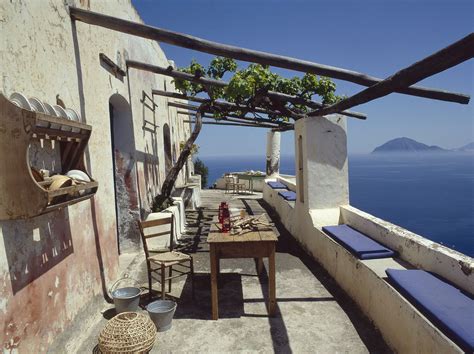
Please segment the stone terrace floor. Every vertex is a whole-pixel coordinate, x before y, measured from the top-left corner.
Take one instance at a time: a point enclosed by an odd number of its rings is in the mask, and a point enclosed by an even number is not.
[[[187,210],[188,232],[181,245],[182,250],[192,254],[195,260],[196,282],[196,300],[192,301],[190,279],[174,280],[172,294],[178,304],[171,329],[158,334],[152,353],[171,352],[236,352],[329,353],[342,352],[361,353],[368,352],[385,353],[390,351],[379,333],[353,302],[338,286],[319,264],[310,258],[279,222],[277,218],[261,199],[261,194],[247,195],[234,195],[215,190],[202,190],[202,206],[196,211]],[[276,253],[277,315],[272,318],[268,317],[265,303],[268,295],[266,271],[258,277],[253,259],[221,260],[221,276],[219,280],[219,321],[211,321],[210,282],[210,263],[206,239],[212,217],[217,214],[218,204],[224,200],[228,201],[231,208],[244,208],[251,214],[268,213],[273,220],[280,234]],[[114,313],[110,306],[92,328],[90,337],[78,347],[78,352],[92,352],[97,342],[97,338],[107,319],[113,317]],[[147,282],[144,256],[140,253],[133,258],[127,270],[145,286]],[[142,305],[146,305],[147,295],[145,294]],[[266,270],[268,265],[265,259]]]

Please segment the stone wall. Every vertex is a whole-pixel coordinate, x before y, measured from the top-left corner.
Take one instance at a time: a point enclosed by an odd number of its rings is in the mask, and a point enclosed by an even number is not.
[[[173,85],[170,78],[132,69],[122,78],[113,74],[100,61],[99,54],[103,53],[123,68],[127,58],[163,66],[168,65],[168,60],[156,42],[135,37],[82,23],[72,23],[68,13],[68,5],[80,7],[137,22],[141,20],[129,0],[107,1],[74,0],[26,1],[0,1],[0,71],[0,89],[7,98],[14,91],[55,105],[57,94],[66,105],[80,114],[83,121],[93,127],[92,135],[85,154],[85,161],[89,174],[99,182],[99,189],[94,198],[55,212],[26,220],[0,222],[0,342],[5,351],[16,349],[21,352],[45,352],[58,334],[66,328],[94,297],[101,296],[116,278],[118,270],[118,249],[111,125],[109,105],[112,96],[119,97],[131,111],[131,149],[125,154],[119,149],[115,151],[115,168],[121,180],[125,215],[120,215],[119,221],[125,219],[122,226],[126,228],[141,214],[145,214],[165,177],[163,142],[163,127],[166,122],[171,129],[172,150],[179,154],[179,144],[189,133],[189,126],[177,119],[176,109],[167,107],[167,98],[152,97],[151,89],[172,89]],[[32,164],[40,163],[42,158],[37,145],[31,154]],[[185,181],[183,173],[177,182],[182,185]],[[121,239],[121,248],[127,248],[125,240]],[[136,239],[130,242],[136,246]]]

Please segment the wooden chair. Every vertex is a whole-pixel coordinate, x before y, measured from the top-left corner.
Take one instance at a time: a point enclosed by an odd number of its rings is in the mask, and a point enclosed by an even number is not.
[[[225,193],[228,193],[231,189],[233,194],[238,193],[245,187],[243,184],[238,182],[238,178],[237,177],[230,174],[226,174],[224,177],[225,183]]]
[[[190,255],[180,252],[174,251],[174,217],[172,214],[170,217],[147,221],[138,221],[147,263],[149,290],[149,298],[151,301],[152,295],[152,279],[161,283],[161,298],[165,299],[165,284],[167,280],[169,284],[169,292],[171,292],[172,283],[172,279],[191,274],[192,288],[192,295],[194,299],[194,274],[193,259]],[[169,247],[158,249],[150,249],[149,244],[151,239],[157,237],[170,236]],[[160,229],[164,228],[169,224],[169,230],[157,232],[153,232],[153,228],[160,227]],[[180,274],[173,276],[173,271]],[[168,268],[168,276],[165,275]]]

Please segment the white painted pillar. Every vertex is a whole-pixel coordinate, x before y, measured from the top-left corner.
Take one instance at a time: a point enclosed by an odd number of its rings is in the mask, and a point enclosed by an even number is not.
[[[297,203],[303,204],[306,209],[327,209],[349,204],[348,162],[347,153],[346,117],[337,115],[332,115],[326,118],[318,117],[299,119],[295,124],[295,153],[297,192]]]
[[[268,131],[267,134],[266,158],[266,175],[271,176],[279,173],[280,161],[280,148],[281,134],[280,132]]]

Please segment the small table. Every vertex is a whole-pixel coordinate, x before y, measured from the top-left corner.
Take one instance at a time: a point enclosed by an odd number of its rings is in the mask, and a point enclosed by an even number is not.
[[[213,220],[207,240],[210,246],[211,282],[212,320],[218,320],[218,299],[217,276],[219,272],[219,267],[220,259],[231,258],[257,258],[258,270],[259,274],[263,268],[263,257],[268,257],[269,261],[269,274],[268,278],[269,286],[269,298],[268,311],[270,316],[275,315],[276,301],[275,262],[275,252],[277,239],[277,235],[271,228],[263,226],[257,231],[251,231],[241,235],[232,235],[229,233],[222,233],[217,226],[217,215]],[[268,216],[266,215],[260,219],[270,224]]]
[[[235,173],[234,175],[238,177],[240,183],[240,180],[248,180],[248,186],[249,186],[248,190],[251,194],[252,193],[254,192],[254,188],[253,183],[255,179],[262,179],[262,180],[266,178],[266,176],[262,174],[262,175],[255,174],[239,173]]]

